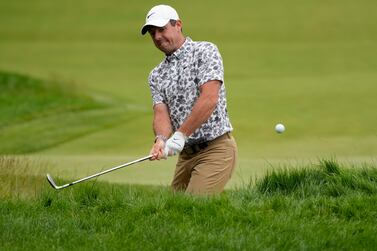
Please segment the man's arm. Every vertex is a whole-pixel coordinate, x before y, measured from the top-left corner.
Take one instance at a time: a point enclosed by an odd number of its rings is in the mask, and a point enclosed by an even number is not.
[[[158,136],[151,150],[151,154],[153,155],[152,160],[158,159],[162,158],[164,154],[165,142],[163,138],[167,139],[171,134],[172,132],[172,127],[168,109],[167,105],[163,103],[159,103],[161,104],[156,104],[154,107],[154,111],[153,128],[155,135]]]
[[[219,93],[221,82],[217,80],[211,80],[202,85],[200,88],[201,93],[194,105],[191,113],[178,130],[183,133],[186,137],[190,136],[196,129],[200,128],[202,124],[206,122],[211,115],[215,109],[217,105],[219,97]]]

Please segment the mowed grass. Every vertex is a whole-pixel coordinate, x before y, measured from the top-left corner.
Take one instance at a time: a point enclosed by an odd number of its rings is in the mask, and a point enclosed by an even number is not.
[[[43,176],[29,174],[33,163],[27,158],[0,157],[0,180],[2,184],[0,195],[0,240],[2,244],[2,250],[64,250],[69,249],[92,250],[213,250],[363,250],[373,250],[377,243],[375,236],[377,228],[377,212],[375,205],[377,190],[377,166],[366,165],[355,168],[340,166],[335,160],[324,160],[314,165],[301,167],[297,169],[277,169],[250,184],[214,197],[194,197],[179,193],[173,193],[166,187],[118,185],[94,181],[80,184],[58,192],[49,187]],[[18,184],[23,184],[24,189],[20,190]],[[67,182],[59,179],[60,183]]]
[[[32,153],[56,146],[72,139],[77,139],[93,132],[106,129],[131,119],[135,114],[131,112],[127,112],[127,107],[96,100],[94,98],[84,94],[77,90],[73,84],[59,82],[42,80],[27,76],[13,73],[4,72],[0,72],[0,148],[1,154],[17,154]]]
[[[302,159],[333,156],[363,159],[374,157],[377,150],[375,125],[377,121],[373,108],[377,106],[375,97],[377,76],[376,18],[377,4],[374,0],[350,1],[304,1],[291,0],[282,2],[275,0],[261,2],[240,0],[230,3],[226,1],[194,1],[188,3],[167,1],[180,12],[184,25],[184,33],[196,40],[209,40],[217,44],[224,58],[225,78],[228,94],[229,111],[239,146],[241,161]],[[120,156],[126,153],[135,156],[148,152],[153,138],[151,130],[151,98],[146,80],[150,70],[164,57],[153,45],[149,37],[142,37],[139,32],[147,10],[156,3],[152,1],[69,1],[59,4],[41,0],[28,3],[13,1],[4,1],[0,5],[0,69],[29,74],[41,79],[57,78],[74,82],[88,94],[99,96],[128,105],[130,110],[143,115],[109,129],[96,131],[86,135],[46,149],[40,154],[47,155],[106,155]],[[275,134],[272,127],[280,121],[288,128],[284,135]],[[100,123],[100,119],[92,121]]]

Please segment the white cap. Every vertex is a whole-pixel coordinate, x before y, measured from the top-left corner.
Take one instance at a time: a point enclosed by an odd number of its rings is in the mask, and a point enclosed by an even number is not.
[[[179,17],[175,9],[170,6],[166,5],[158,5],[156,6],[155,6],[150,10],[146,16],[146,22],[142,28],[141,32],[143,36],[147,31],[149,26],[153,26],[162,27],[166,25],[170,20],[179,20]]]

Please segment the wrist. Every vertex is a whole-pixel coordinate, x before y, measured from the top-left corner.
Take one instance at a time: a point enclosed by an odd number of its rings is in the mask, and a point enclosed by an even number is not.
[[[158,140],[162,140],[165,144],[168,139],[166,138],[168,137],[166,137],[163,135],[156,135],[154,142],[155,144]]]
[[[180,131],[177,130],[175,133],[175,134],[179,134],[182,138],[184,138],[185,141],[188,137],[184,132]]]

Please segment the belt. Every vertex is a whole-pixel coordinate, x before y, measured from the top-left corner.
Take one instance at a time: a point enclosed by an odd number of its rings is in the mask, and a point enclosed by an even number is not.
[[[195,154],[203,150],[211,144],[216,141],[225,138],[229,138],[231,137],[231,133],[229,132],[226,133],[212,140],[195,144],[191,145],[189,145],[185,146],[182,152],[184,152],[191,155],[191,154]]]

